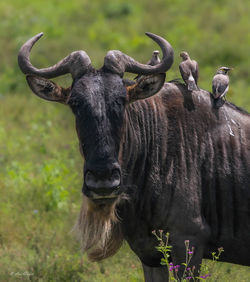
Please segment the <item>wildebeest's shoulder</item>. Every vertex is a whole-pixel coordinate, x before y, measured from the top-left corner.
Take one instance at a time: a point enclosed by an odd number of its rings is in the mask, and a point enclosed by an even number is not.
[[[183,108],[190,112],[192,111],[199,112],[203,113],[205,116],[205,113],[210,113],[217,117],[217,118],[221,115],[222,109],[218,109],[214,107],[214,101],[212,96],[210,92],[202,89],[198,91],[189,92],[186,85],[176,80],[164,84],[164,86],[159,93],[161,97],[163,102],[168,109],[174,108],[176,110],[177,109]],[[233,115],[240,116],[245,116],[246,118],[250,117],[249,113],[243,109],[227,101],[226,102],[224,107],[228,109]]]
[[[206,91],[201,89],[197,91],[190,92],[185,85],[177,81],[166,83],[164,86],[159,93],[163,103],[165,104],[168,111],[186,111],[190,113],[193,112],[193,114],[202,111],[206,112],[211,111],[212,107],[212,100],[210,93]]]

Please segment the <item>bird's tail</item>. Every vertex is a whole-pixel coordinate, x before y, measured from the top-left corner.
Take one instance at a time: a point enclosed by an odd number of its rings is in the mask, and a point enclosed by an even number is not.
[[[188,86],[187,84],[188,88],[188,90],[191,91],[195,90],[199,90],[195,82],[195,81],[194,77],[190,74],[190,75],[187,82]]]

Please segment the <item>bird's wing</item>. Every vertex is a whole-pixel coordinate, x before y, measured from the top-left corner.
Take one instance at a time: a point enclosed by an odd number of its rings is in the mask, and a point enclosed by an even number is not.
[[[223,97],[227,92],[229,87],[229,80],[228,76],[226,76],[221,74],[217,74],[219,75],[215,75],[212,84],[212,90],[215,98]]]
[[[179,69],[182,77],[185,82],[188,80],[190,74],[190,70],[188,64],[187,66],[186,61],[182,62],[181,62],[179,66]]]
[[[216,88],[217,90],[217,85],[215,83],[213,79],[212,86],[212,92],[215,97],[216,95],[216,90],[217,92]]]
[[[199,67],[197,62],[195,61],[193,61],[194,69],[193,74],[195,81],[195,82],[197,86],[197,82],[199,77]]]
[[[223,98],[225,96],[229,89],[229,84],[224,91],[220,96],[220,98]]]

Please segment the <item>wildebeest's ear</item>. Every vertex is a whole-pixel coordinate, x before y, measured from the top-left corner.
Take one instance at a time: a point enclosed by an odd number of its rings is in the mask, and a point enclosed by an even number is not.
[[[45,78],[39,76],[31,75],[27,75],[26,78],[29,86],[34,93],[38,96],[46,100],[60,102],[60,103],[67,104],[70,96],[71,91],[71,87],[66,89],[59,86],[55,83]]]
[[[127,91],[129,100],[130,103],[140,99],[144,99],[149,97],[157,93],[162,87],[165,81],[165,73],[159,73],[161,74],[157,74],[145,76],[141,76],[138,80],[136,84],[127,87]]]

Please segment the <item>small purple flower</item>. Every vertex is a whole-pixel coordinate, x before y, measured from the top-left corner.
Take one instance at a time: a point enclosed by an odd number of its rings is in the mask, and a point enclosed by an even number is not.
[[[189,253],[190,255],[193,254],[193,251],[188,251],[188,255]]]
[[[189,267],[188,266],[187,271],[190,271],[192,269]]]
[[[189,280],[193,278],[190,276],[186,277],[185,279]]]
[[[173,271],[174,267],[170,267],[169,270],[170,272]]]
[[[211,274],[204,274],[206,275],[202,275],[199,277],[205,279],[211,276]]]
[[[171,266],[173,266],[173,263],[171,262],[168,264]]]

